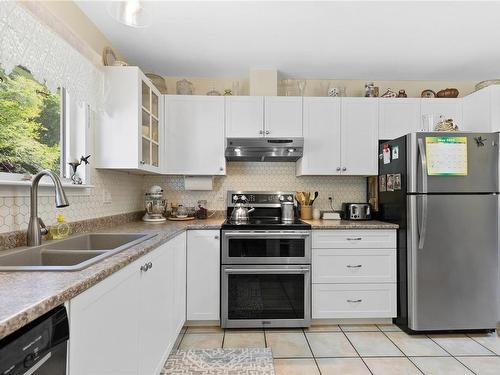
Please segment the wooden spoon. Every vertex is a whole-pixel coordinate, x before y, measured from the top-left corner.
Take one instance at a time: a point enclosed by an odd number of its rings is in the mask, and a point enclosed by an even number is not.
[[[303,192],[296,192],[296,200],[298,201],[300,205],[304,205],[304,199]]]

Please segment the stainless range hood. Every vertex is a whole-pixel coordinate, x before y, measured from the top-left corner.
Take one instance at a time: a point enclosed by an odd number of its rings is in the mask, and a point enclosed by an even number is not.
[[[303,138],[228,138],[225,152],[225,156],[228,161],[245,161],[268,162],[292,162],[297,160],[303,156]]]

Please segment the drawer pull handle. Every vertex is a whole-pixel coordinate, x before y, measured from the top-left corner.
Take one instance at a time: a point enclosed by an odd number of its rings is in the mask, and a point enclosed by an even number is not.
[[[352,303],[358,303],[362,302],[362,299],[354,300],[352,300],[348,299],[347,302]]]
[[[349,241],[358,241],[362,240],[362,237],[357,237],[353,238],[345,238]]]
[[[360,264],[356,265],[349,265],[345,266],[348,268],[360,268],[363,266]]]

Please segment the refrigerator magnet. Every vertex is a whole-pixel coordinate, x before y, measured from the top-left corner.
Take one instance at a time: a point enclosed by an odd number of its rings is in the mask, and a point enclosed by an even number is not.
[[[379,178],[379,191],[381,192],[385,192],[386,190],[386,175],[380,175]]]
[[[398,159],[399,159],[399,146],[396,145],[392,147],[392,158],[393,160]]]
[[[391,150],[388,144],[384,144],[383,151],[383,163],[386,164],[390,164],[391,160]]]
[[[387,174],[386,185],[387,191],[394,191],[394,175],[392,174]]]
[[[401,190],[401,174],[394,174],[393,176],[393,180],[394,190]]]

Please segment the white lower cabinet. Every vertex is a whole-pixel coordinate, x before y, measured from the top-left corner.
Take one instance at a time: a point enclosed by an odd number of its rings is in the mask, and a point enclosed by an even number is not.
[[[179,259],[185,256],[186,234],[182,233],[170,241],[107,278],[98,284],[69,301],[70,329],[69,360],[69,375],[77,375],[158,374],[175,342],[177,335],[185,320],[185,309],[175,305],[179,295],[186,295],[185,282],[180,283],[176,280],[185,280],[185,268],[176,266],[183,262]],[[152,265],[146,272],[140,269],[147,264]]]
[[[396,246],[396,230],[372,229],[367,230],[314,230],[312,236],[312,247],[315,248],[341,249],[360,248],[370,249],[379,248],[387,248],[394,249]]]
[[[140,308],[138,299],[140,286],[140,273],[137,269],[142,262],[137,261],[72,299],[69,303],[70,331],[69,354],[69,375],[93,375],[138,374],[140,359],[138,353],[138,335],[140,322]]]
[[[313,290],[312,294],[313,302],[313,319],[327,319],[336,318],[340,319],[355,318],[386,318],[396,316],[396,283],[389,284],[313,284]]]
[[[192,230],[188,231],[187,246],[187,320],[192,321],[215,320],[219,320],[220,316],[220,308],[219,304],[220,298],[220,230]]]
[[[177,305],[176,302],[183,303],[184,298],[178,298],[186,293],[186,287],[185,283],[186,275],[185,267],[176,267],[182,262],[178,259],[186,256],[186,236],[184,232],[156,250],[142,258],[144,263],[152,264],[152,268],[140,274],[140,312],[141,320],[139,326],[139,374],[159,374],[176,340],[177,336],[185,321],[185,307]]]
[[[186,232],[169,241],[175,249],[173,265],[174,270],[173,274],[174,276],[173,285],[175,285],[174,294],[174,304],[173,302],[174,316],[173,323],[175,332],[179,332],[182,328],[186,320],[186,299],[187,287],[186,280],[187,276],[186,259],[187,258],[186,251]]]
[[[385,318],[396,317],[396,268],[396,230],[369,230],[313,230],[312,253],[312,319]]]
[[[351,283],[355,282],[374,283],[392,283],[396,282],[396,252],[392,249],[313,249],[313,261],[314,265],[313,272],[313,283]]]

